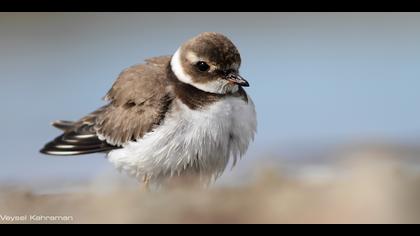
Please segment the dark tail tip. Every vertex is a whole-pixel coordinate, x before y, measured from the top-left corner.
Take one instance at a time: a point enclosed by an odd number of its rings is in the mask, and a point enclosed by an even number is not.
[[[74,127],[75,122],[62,120],[58,120],[53,122],[52,121],[51,125],[58,129],[65,131],[66,131]]]

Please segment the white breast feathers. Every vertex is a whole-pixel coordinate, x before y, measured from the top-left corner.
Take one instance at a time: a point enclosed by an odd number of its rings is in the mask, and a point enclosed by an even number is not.
[[[203,109],[193,110],[178,100],[174,100],[173,106],[166,116],[161,125],[145,135],[142,139],[125,144],[123,148],[114,150],[109,153],[108,158],[118,169],[126,171],[130,175],[142,179],[146,174],[151,183],[160,184],[174,176],[195,175],[202,183],[208,183],[220,176],[228,164],[231,156],[235,165],[237,158],[242,156],[247,149],[250,142],[254,137],[257,125],[255,108],[251,98],[246,102],[238,97],[227,97],[210,105]]]

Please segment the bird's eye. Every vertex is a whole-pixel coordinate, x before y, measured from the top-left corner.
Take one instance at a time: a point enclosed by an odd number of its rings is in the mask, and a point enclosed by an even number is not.
[[[203,61],[200,61],[196,63],[197,68],[201,71],[204,72],[204,71],[208,71],[210,67],[207,63]]]

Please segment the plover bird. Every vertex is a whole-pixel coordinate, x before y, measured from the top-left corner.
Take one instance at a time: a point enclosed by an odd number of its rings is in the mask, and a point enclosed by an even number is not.
[[[41,152],[45,154],[69,156],[101,152],[106,153],[108,160],[117,168],[138,179],[150,184],[163,185],[178,177],[192,177],[200,183],[210,183],[219,177],[224,171],[231,159],[233,167],[236,162],[246,151],[256,132],[256,112],[253,102],[243,88],[249,86],[248,82],[238,74],[242,58],[235,45],[225,36],[219,33],[205,32],[187,41],[171,56],[163,56],[146,59],[145,63],[132,66],[122,72],[104,98],[109,103],[77,121],[56,121],[51,124],[64,132],[61,135],[45,145]]]

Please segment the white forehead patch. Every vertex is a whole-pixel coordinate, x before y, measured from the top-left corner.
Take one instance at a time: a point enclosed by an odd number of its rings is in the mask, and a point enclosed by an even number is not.
[[[201,60],[203,60],[197,56],[194,52],[190,51],[186,53],[186,59],[191,63],[195,63]]]
[[[178,49],[173,56],[171,60],[171,68],[174,73],[179,80],[183,82],[191,85],[199,89],[204,91],[213,93],[224,94],[228,92],[236,92],[239,86],[230,84],[227,80],[217,79],[204,83],[196,83],[192,80],[191,76],[186,73],[182,65],[181,60],[181,56],[180,49]],[[188,53],[186,56],[188,60],[192,62],[196,56],[194,53]]]

